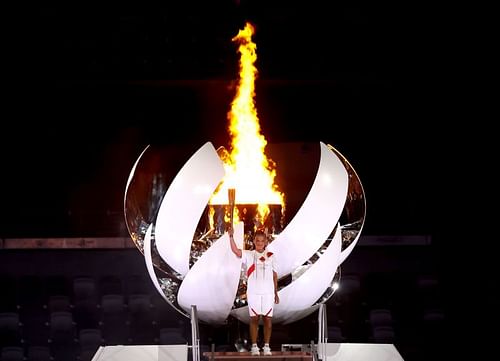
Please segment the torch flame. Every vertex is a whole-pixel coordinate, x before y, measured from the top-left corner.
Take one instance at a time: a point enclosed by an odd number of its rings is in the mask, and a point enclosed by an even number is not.
[[[262,135],[254,99],[255,95],[255,82],[257,70],[254,64],[257,58],[256,51],[256,44],[250,39],[254,33],[254,28],[250,23],[246,23],[245,28],[238,33],[232,40],[239,44],[240,62],[239,82],[237,92],[228,115],[230,123],[229,130],[231,137],[231,153],[222,158],[225,169],[225,176],[217,191],[210,200],[210,204],[227,204],[227,188],[236,188],[236,204],[258,204],[259,215],[264,219],[269,212],[268,204],[281,204],[284,209],[284,197],[274,182],[276,174],[275,163],[266,157],[265,150],[267,142],[264,136]]]

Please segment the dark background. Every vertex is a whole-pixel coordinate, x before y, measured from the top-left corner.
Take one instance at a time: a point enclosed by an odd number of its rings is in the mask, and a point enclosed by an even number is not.
[[[435,232],[431,206],[433,199],[434,129],[440,117],[432,112],[432,89],[440,85],[433,76],[438,64],[433,43],[427,41],[432,21],[421,18],[424,9],[398,3],[374,4],[336,2],[330,4],[251,1],[224,1],[209,5],[192,2],[181,8],[171,2],[160,7],[95,5],[40,5],[12,18],[11,46],[7,58],[13,63],[9,70],[12,86],[7,97],[1,144],[3,170],[1,188],[0,237],[127,236],[123,221],[122,198],[128,174],[136,158],[147,144],[175,144],[192,147],[193,152],[207,140],[217,146],[228,144],[226,115],[233,97],[239,57],[231,40],[248,20],[255,24],[259,75],[256,85],[256,103],[263,132],[270,143],[322,141],[333,145],[347,157],[359,174],[367,193],[368,213],[364,232],[368,234],[431,234]]]
[[[432,235],[432,244],[412,266],[436,274],[443,286],[443,303],[457,340],[483,340],[491,338],[483,326],[490,323],[488,310],[498,302],[495,295],[498,286],[492,264],[486,261],[494,255],[485,251],[481,259],[468,253],[479,249],[467,235],[455,233],[468,226],[448,217],[454,211],[470,214],[460,201],[465,189],[454,190],[457,179],[446,172],[450,159],[441,154],[442,144],[457,135],[440,130],[445,123],[456,120],[435,105],[446,103],[445,76],[456,63],[442,56],[453,37],[454,26],[441,33],[446,17],[434,5],[399,2],[335,2],[245,1],[189,2],[182,6],[170,1],[158,7],[99,4],[34,5],[5,12],[6,36],[4,46],[5,74],[0,149],[2,169],[0,184],[0,238],[127,236],[123,213],[123,196],[128,174],[139,153],[149,144],[170,145],[196,150],[208,140],[216,146],[228,144],[226,115],[234,94],[239,56],[231,39],[248,19],[256,26],[257,64],[256,103],[263,132],[270,143],[322,141],[333,145],[347,157],[360,177],[366,192],[367,212],[364,235]],[[397,255],[392,248],[384,254],[389,259],[413,259],[411,247]],[[372,262],[370,248],[363,249],[365,257],[359,263]],[[465,337],[459,332],[471,328]]]

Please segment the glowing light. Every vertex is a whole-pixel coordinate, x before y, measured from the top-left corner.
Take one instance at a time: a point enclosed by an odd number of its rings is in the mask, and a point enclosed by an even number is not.
[[[337,282],[333,282],[332,287],[332,288],[335,292],[339,287],[339,283]]]
[[[255,63],[257,58],[256,51],[256,45],[251,39],[255,28],[249,22],[232,40],[239,44],[240,62],[239,81],[236,95],[232,103],[228,116],[230,122],[229,131],[231,138],[231,150],[220,155],[223,160],[226,174],[217,191],[211,199],[209,204],[227,204],[227,188],[236,188],[236,204],[258,204],[258,212],[263,220],[269,212],[268,204],[281,204],[284,209],[284,196],[279,190],[274,181],[276,174],[274,162],[266,156],[265,149],[267,142],[261,130],[254,99],[255,95],[255,81],[257,74]]]

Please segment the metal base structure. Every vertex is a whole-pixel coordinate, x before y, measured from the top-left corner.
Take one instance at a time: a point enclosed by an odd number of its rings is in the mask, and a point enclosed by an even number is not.
[[[210,361],[223,360],[233,360],[248,361],[256,359],[262,360],[285,361],[375,361],[404,361],[400,354],[392,344],[327,343],[327,325],[326,308],[325,304],[320,304],[318,315],[318,342],[316,346],[312,340],[311,345],[285,344],[281,346],[282,351],[273,351],[272,356],[252,356],[250,352],[214,352],[214,344],[211,352],[204,352],[203,356]],[[156,345],[112,346],[100,347],[91,361],[139,361],[143,360],[154,361],[188,361],[188,347],[192,353],[191,361],[200,361],[201,357],[198,321],[196,305],[191,305],[191,314],[192,345]]]
[[[402,357],[393,344],[388,344],[347,343],[328,343],[328,327],[326,305],[321,303],[318,310],[318,345],[311,344],[311,348],[314,361],[363,361],[367,360],[374,361],[403,361]]]
[[[191,323],[192,345],[191,347],[192,351],[192,360],[195,361],[200,361],[200,344],[199,329],[198,320],[197,309],[196,305],[191,305]]]
[[[318,344],[315,348],[313,344],[311,346],[313,350],[313,354],[316,360],[325,360],[326,351],[327,337],[328,336],[327,321],[326,305],[324,303],[320,303],[318,311]]]

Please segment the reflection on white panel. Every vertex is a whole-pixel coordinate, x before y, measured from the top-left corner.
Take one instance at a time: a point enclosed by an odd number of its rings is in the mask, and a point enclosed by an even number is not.
[[[345,250],[341,252],[339,260],[339,265],[343,263],[344,261],[349,255],[352,251],[355,245],[357,244],[361,234],[361,230],[360,230],[353,241],[349,245]]]
[[[211,196],[224,175],[224,167],[212,144],[208,141],[188,160],[172,182],[162,201],[156,222],[155,236],[158,252],[164,261],[176,271],[182,275],[188,273],[191,244],[196,227]]]
[[[278,278],[290,273],[300,266],[316,252],[330,235],[332,230],[339,219],[345,203],[348,187],[348,174],[342,162],[324,143],[320,142],[321,154],[319,167],[315,180],[307,197],[295,216],[285,228],[267,248],[277,255],[278,265]]]
[[[154,266],[152,260],[151,246],[151,242],[152,224],[148,227],[144,239],[144,255],[148,272],[149,275],[155,287],[165,301],[169,303],[167,298],[162,290],[157,278],[154,270]]]
[[[191,305],[196,305],[199,318],[210,323],[220,324],[224,322],[229,314],[233,305],[239,283],[242,259],[237,257],[231,250],[229,238],[226,232],[222,237],[217,240],[200,258],[192,267],[181,284],[178,294],[178,303],[186,312],[190,312]],[[234,239],[238,247],[242,249],[243,243],[244,224],[240,221],[235,227]]]
[[[247,324],[249,324],[250,318],[249,313],[248,306],[243,306],[245,307],[240,307],[236,309],[233,309],[230,313],[232,316],[243,322]]]

